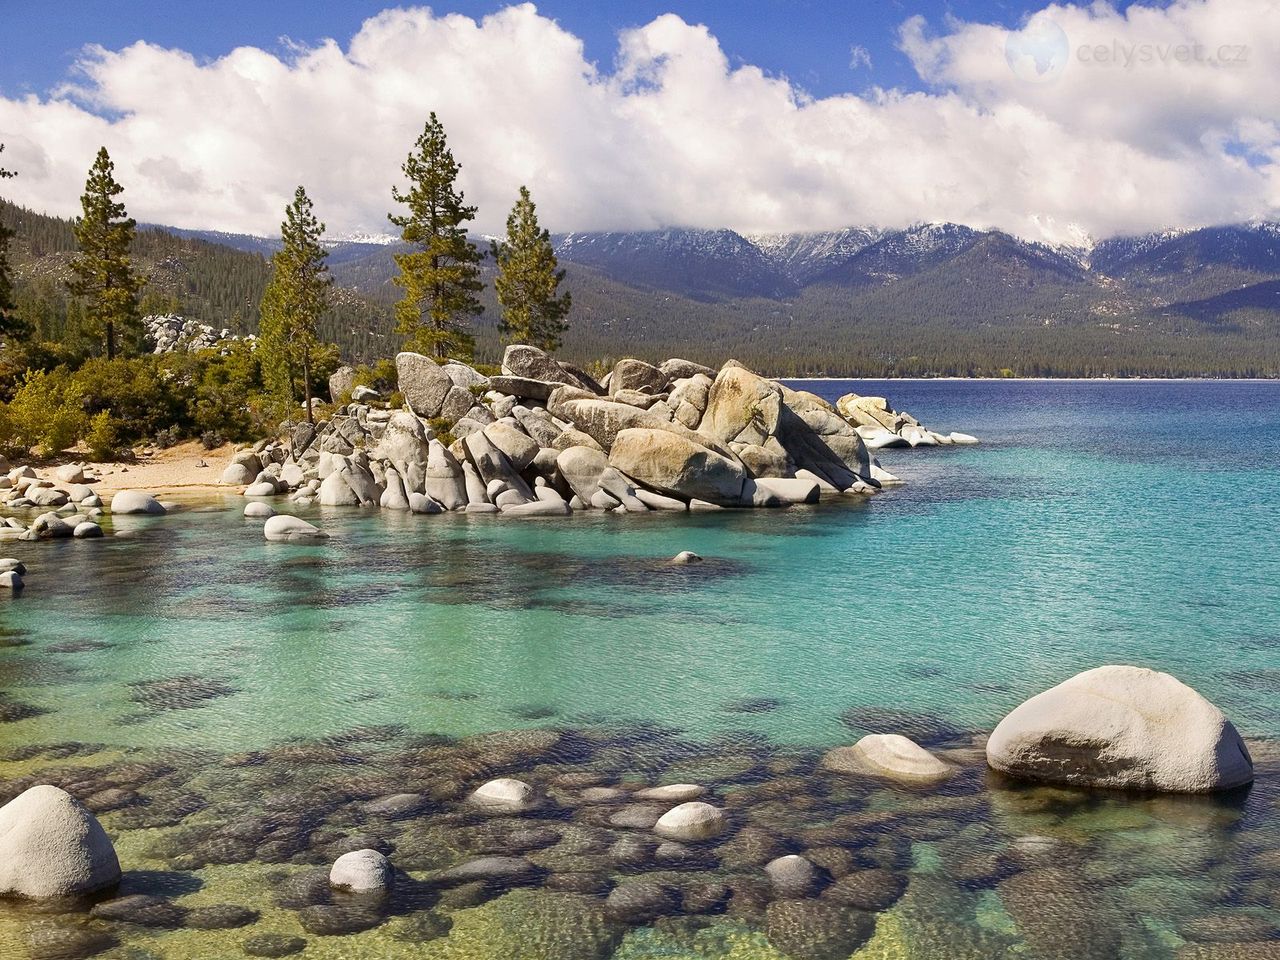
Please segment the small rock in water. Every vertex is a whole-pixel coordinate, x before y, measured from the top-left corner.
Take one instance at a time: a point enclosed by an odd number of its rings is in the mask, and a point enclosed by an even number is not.
[[[332,887],[357,892],[377,892],[384,891],[391,885],[393,874],[390,862],[384,855],[374,849],[363,849],[344,854],[335,861],[330,871],[329,880]]]
[[[114,495],[111,503],[110,512],[114,514],[141,514],[162,515],[168,511],[150,494],[128,490],[121,490]]]
[[[101,526],[91,521],[85,521],[76,525],[73,530],[73,537],[77,539],[86,539],[99,538],[103,536],[103,531]]]
[[[246,504],[243,513],[244,517],[249,518],[257,518],[268,519],[276,515],[276,511],[267,503],[260,501],[254,501]]]
[[[706,788],[696,784],[681,783],[658,786],[644,789],[637,792],[634,796],[638,799],[662,802],[681,803],[697,799],[707,793]]]
[[[692,551],[686,550],[676,555],[670,562],[673,564],[680,565],[692,564],[701,562],[703,558],[699,555]]]
[[[472,793],[469,799],[471,803],[494,812],[513,813],[523,812],[535,807],[538,803],[536,793],[528,783],[512,778],[499,778],[486,783]]]
[[[814,895],[822,884],[822,872],[803,856],[795,855],[785,855],[769,862],[764,869],[778,895],[784,898],[802,898]]]
[[[134,894],[102,902],[93,907],[89,914],[95,918],[156,928],[176,928],[183,924],[187,911],[166,899],[152,895]]]
[[[240,928],[255,923],[259,917],[259,913],[252,909],[236,905],[221,904],[202,907],[191,908],[186,916],[185,926],[195,929],[203,929],[214,930]]]
[[[867,773],[890,778],[908,784],[922,784],[936,782],[952,775],[956,770],[908,738],[897,734],[872,734],[864,737],[852,747],[838,748],[828,752],[823,759],[823,766],[838,772]]]
[[[656,833],[668,839],[688,841],[699,841],[714,838],[725,829],[725,817],[723,811],[705,802],[694,801],[680,804],[663,815],[657,822],[654,828]]]
[[[312,542],[327,539],[328,535],[317,527],[300,518],[285,514],[278,514],[267,519],[264,525],[264,537],[268,540],[279,542]]]
[[[0,573],[0,589],[7,589],[15,592],[21,590],[24,585],[23,578],[15,571],[11,570]]]
[[[242,949],[246,955],[254,957],[277,958],[288,956],[301,952],[306,947],[306,940],[300,937],[287,935],[266,933],[248,937],[242,943]]]

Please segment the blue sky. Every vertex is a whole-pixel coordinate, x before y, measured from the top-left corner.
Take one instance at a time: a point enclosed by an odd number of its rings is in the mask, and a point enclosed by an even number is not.
[[[928,3],[897,0],[841,0],[837,3],[808,0],[731,0],[653,3],[648,0],[548,0],[535,6],[585,41],[587,58],[605,67],[614,61],[619,30],[639,26],[668,11],[711,28],[731,59],[782,74],[816,96],[862,91],[871,85],[916,89],[922,85],[907,57],[897,48],[897,29],[906,18],[917,13],[940,25],[949,14],[960,19],[1017,27],[1034,5],[978,0]],[[214,58],[244,44],[279,50],[281,36],[310,45],[329,37],[345,43],[359,28],[364,19],[393,4],[363,0],[218,0],[4,0],[6,31],[0,37],[0,94],[44,93],[64,80],[81,47],[92,42],[115,50],[140,39]],[[436,13],[455,12],[479,18],[506,5],[495,1],[454,0],[429,5]],[[851,67],[853,47],[865,48],[872,63]]]
[[[481,232],[499,230],[521,184],[531,189],[544,224],[556,231],[704,227],[762,233],[952,221],[1054,243],[1079,244],[1118,234],[1280,217],[1280,0],[1161,0],[1115,5],[1089,0],[1048,3],[766,0],[666,2],[599,0],[508,7],[497,0],[456,0],[433,8],[386,7],[370,0],[0,0],[0,142],[17,179],[5,181],[5,197],[52,214],[72,214],[89,164],[100,145],[111,151],[133,215],[147,222],[265,234],[277,229],[282,205],[302,183],[335,233],[385,232],[391,187],[428,111],[440,114]]]

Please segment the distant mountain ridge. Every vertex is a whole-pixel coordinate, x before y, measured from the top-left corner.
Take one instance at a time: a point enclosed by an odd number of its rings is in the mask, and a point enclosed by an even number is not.
[[[1188,375],[1280,377],[1280,224],[1266,222],[1158,232],[1074,246],[1052,246],[953,223],[923,223],[900,229],[855,227],[823,232],[761,234],[695,229],[566,233],[552,237],[575,302],[563,355],[581,361],[630,355],[660,359],[674,354],[713,364],[731,355],[772,375]],[[396,348],[389,306],[400,297],[393,256],[405,245],[386,236],[329,240],[330,264],[345,301],[358,309],[344,317],[336,338],[362,360]],[[244,326],[253,326],[266,258],[279,244],[273,239],[210,231],[155,227],[155,232],[205,246],[182,247],[189,272],[218,251],[227,278],[198,288],[205,320],[227,296],[207,297],[200,290],[233,291]],[[483,263],[485,313],[474,321],[481,359],[494,360],[499,354],[491,260]],[[38,243],[30,245],[19,275],[39,275]],[[187,283],[167,282],[185,300]]]

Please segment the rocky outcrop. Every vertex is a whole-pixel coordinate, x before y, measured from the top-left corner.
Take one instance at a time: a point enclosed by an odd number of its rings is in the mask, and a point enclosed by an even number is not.
[[[192,352],[204,349],[212,349],[227,346],[233,341],[242,339],[251,340],[255,339],[252,335],[242,338],[235,335],[227,328],[218,329],[195,320],[173,315],[151,315],[143,318],[144,340],[153,354],[164,354],[182,351]]]
[[[1168,674],[1133,666],[1103,666],[1080,674],[1028,700],[1003,719],[990,736],[986,749],[989,766],[1013,777],[1087,787],[1206,794],[1247,784],[1253,780],[1253,761],[1238,732],[1222,711],[1189,687]]]
[[[415,353],[399,353],[395,363],[406,408],[394,411],[374,393],[354,395],[342,381],[333,386],[353,400],[315,424],[287,425],[288,443],[261,444],[237,454],[222,476],[257,498],[288,495],[301,505],[378,507],[423,514],[457,510],[522,517],[558,516],[584,509],[638,512],[736,507],[783,507],[813,503],[839,493],[866,494],[895,479],[872,459],[855,424],[815,394],[792,390],[730,361],[719,372],[678,358],[656,365],[630,358],[619,361],[607,379],[609,394],[586,373],[531,346],[513,345],[505,350],[502,375],[489,377],[458,361],[439,362]]]
[[[933,446],[946,445],[970,445],[978,443],[977,437],[962,433],[939,434],[924,428],[918,420],[908,413],[895,411],[884,398],[850,393],[838,399],[836,408],[841,416],[856,426],[868,448]]]
[[[117,883],[121,875],[120,865],[112,844],[95,817],[80,802],[58,787],[42,785],[28,789],[0,809],[0,894],[37,899],[61,898],[100,891]]]

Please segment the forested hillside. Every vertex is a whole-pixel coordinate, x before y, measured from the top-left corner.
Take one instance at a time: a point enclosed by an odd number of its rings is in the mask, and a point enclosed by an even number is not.
[[[256,332],[259,319],[259,306],[270,272],[266,256],[156,227],[140,227],[132,251],[137,272],[148,280],[141,299],[144,312],[177,312],[218,328],[228,328],[237,333]],[[38,214],[0,200],[0,219],[17,231],[11,251],[16,274],[16,296],[19,314],[32,325],[36,339],[57,341],[76,336],[76,308],[65,287],[76,248],[71,221]],[[362,358],[382,355],[396,347],[389,336],[391,326],[390,313],[386,306],[339,288],[335,305],[322,321],[322,335],[348,355]]]
[[[1280,233],[1274,225],[1245,225],[1104,241],[1088,256],[948,223],[886,232],[863,230],[747,238],[729,231],[672,230],[625,234],[570,234],[555,239],[574,305],[562,355],[577,362],[677,355],[714,364],[731,355],[768,373],[891,376],[1280,376]],[[255,330],[272,240],[143,227],[134,250],[148,284],[148,304],[242,332]],[[370,360],[398,350],[390,308],[399,295],[392,256],[403,246],[336,242],[329,261],[339,286],[338,305],[326,316],[322,332],[350,361]],[[73,246],[70,223],[0,204],[0,216],[19,229],[15,253],[22,311],[36,320],[45,336],[58,337],[66,326],[65,272]],[[484,315],[475,320],[478,360],[492,362],[500,356],[492,262],[482,267]]]

